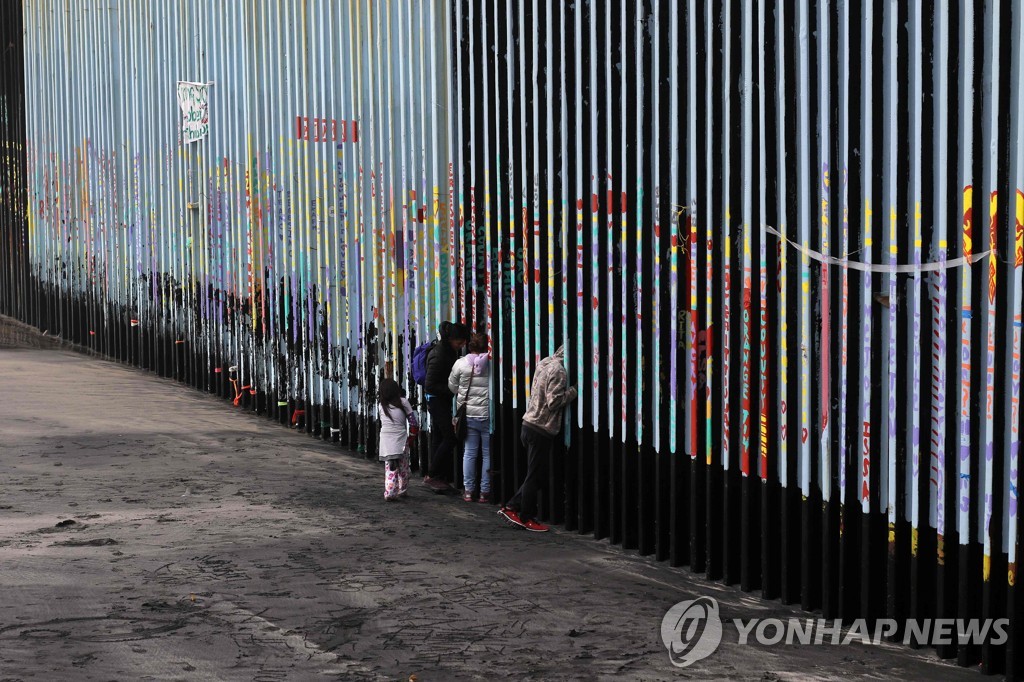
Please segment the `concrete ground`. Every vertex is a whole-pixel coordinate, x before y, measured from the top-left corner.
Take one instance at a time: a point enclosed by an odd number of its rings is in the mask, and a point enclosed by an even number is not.
[[[662,617],[672,604],[704,594],[718,598],[724,619],[805,614],[573,533],[533,534],[503,525],[492,508],[429,493],[415,482],[410,500],[384,504],[381,466],[232,408],[230,404],[132,368],[57,350],[0,350],[0,680],[366,680],[561,679],[837,679],[864,678],[978,679],[978,673],[937,661],[932,653],[895,645],[741,647],[730,623],[717,652],[683,671],[672,666],[659,636]]]

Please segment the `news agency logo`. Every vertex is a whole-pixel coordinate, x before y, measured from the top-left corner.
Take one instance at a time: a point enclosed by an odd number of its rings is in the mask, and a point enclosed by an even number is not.
[[[670,608],[663,618],[661,629],[662,640],[668,651],[671,663],[677,667],[684,668],[712,654],[720,646],[722,635],[722,625],[717,600],[709,597],[701,597],[694,600],[680,602]]]
[[[877,619],[870,625],[864,618],[845,623],[838,619],[797,618],[732,619],[738,634],[738,645],[756,644],[761,646],[790,645],[814,645],[844,646],[854,644],[877,645],[895,636],[900,630],[898,621],[891,619]],[[721,644],[723,627],[717,600],[707,596],[677,603],[666,612],[661,625],[661,637],[673,666],[684,668],[713,654]],[[930,646],[980,644],[987,642],[999,646],[1008,640],[1009,619],[910,619],[904,622],[902,641],[904,645]]]

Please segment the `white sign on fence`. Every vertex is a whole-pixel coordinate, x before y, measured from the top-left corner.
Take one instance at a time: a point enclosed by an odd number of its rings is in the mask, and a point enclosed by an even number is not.
[[[206,137],[209,132],[209,118],[208,87],[207,83],[199,83],[179,81],[177,85],[177,99],[182,112],[182,142],[186,144],[198,141]]]

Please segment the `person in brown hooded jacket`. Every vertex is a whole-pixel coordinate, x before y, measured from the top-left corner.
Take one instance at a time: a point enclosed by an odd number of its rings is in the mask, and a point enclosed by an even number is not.
[[[542,486],[546,464],[553,441],[561,429],[563,408],[577,398],[576,386],[569,386],[564,357],[564,346],[560,346],[553,355],[544,359],[538,364],[532,380],[530,398],[522,421],[521,440],[528,452],[528,464],[526,477],[518,491],[498,513],[510,522],[534,532],[543,532],[549,529],[536,521],[538,489]]]

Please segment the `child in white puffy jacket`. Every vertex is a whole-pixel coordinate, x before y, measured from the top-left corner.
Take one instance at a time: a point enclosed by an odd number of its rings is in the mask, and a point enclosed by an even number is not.
[[[396,381],[386,378],[380,382],[378,390],[378,414],[381,424],[379,440],[379,458],[386,466],[384,500],[394,500],[406,495],[410,470],[409,454],[411,443],[418,433],[418,420],[415,412]]]

